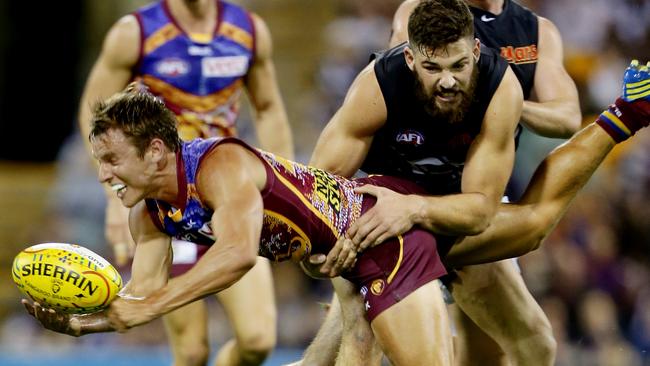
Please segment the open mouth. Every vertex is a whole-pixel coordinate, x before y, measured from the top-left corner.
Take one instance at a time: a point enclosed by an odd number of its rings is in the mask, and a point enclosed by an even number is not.
[[[111,185],[111,190],[117,193],[118,198],[122,198],[126,192],[127,186],[123,184],[115,184]]]
[[[452,91],[448,92],[439,92],[435,94],[436,98],[440,101],[445,102],[451,102],[455,101],[459,93],[455,91]]]

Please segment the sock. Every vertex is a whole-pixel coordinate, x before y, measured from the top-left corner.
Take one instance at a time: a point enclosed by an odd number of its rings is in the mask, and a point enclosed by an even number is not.
[[[612,105],[600,115],[596,121],[598,125],[602,127],[617,143],[624,141],[636,133],[640,129],[647,126],[650,122],[650,102],[643,100],[637,100],[633,102],[629,102],[619,97]]]

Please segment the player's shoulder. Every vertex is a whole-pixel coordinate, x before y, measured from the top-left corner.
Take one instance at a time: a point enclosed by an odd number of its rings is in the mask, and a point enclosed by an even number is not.
[[[105,41],[107,43],[121,44],[125,42],[132,43],[139,43],[140,35],[140,25],[135,15],[131,14],[127,14],[118,19],[111,27],[107,34]]]

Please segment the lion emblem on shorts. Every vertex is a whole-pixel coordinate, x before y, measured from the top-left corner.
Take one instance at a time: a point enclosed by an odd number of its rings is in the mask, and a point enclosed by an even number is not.
[[[377,279],[372,282],[372,283],[370,287],[371,293],[376,296],[378,296],[382,294],[385,287],[385,281],[381,279]]]

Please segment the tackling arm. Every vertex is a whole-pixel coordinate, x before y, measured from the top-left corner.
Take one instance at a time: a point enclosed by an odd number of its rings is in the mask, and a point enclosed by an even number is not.
[[[533,93],[535,101],[524,101],[522,113],[522,123],[537,134],[548,137],[568,138],[580,128],[581,122],[581,114],[577,90],[575,84],[563,66],[563,53],[562,40],[559,32],[553,23],[547,19],[538,16],[539,24],[538,59],[535,73]]]
[[[342,105],[325,127],[318,140],[309,165],[347,177],[351,177],[359,169],[369,150],[374,135],[385,123],[387,116],[387,111],[383,96],[374,71],[374,62],[372,62],[357,76],[350,88]]]

